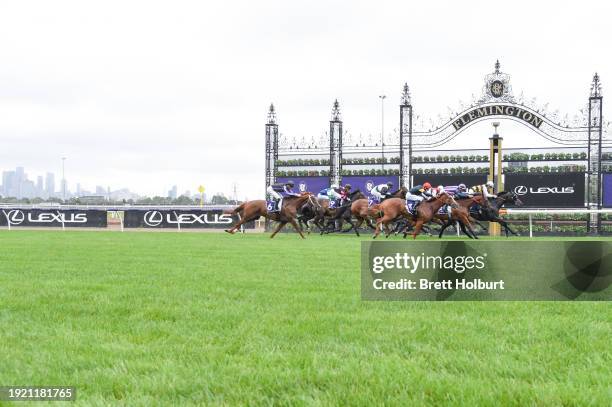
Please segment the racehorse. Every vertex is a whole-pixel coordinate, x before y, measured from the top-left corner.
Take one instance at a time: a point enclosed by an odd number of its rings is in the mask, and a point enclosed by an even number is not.
[[[352,220],[351,211],[352,203],[357,200],[362,199],[366,199],[365,195],[358,189],[348,195],[347,203],[336,208],[330,211],[330,218],[328,218],[325,228],[321,231],[321,235],[323,232],[328,233],[336,231],[341,232],[343,223],[345,221],[351,224],[351,228],[343,232],[350,231],[355,225]],[[334,230],[336,226],[337,221],[338,230]],[[358,237],[360,235],[357,233]]]
[[[413,218],[406,208],[404,199],[400,198],[389,198],[378,204],[376,210],[379,216],[377,220],[373,237],[374,239],[379,235],[383,226],[385,229],[385,237],[389,236],[390,232],[388,225],[392,222],[401,217],[411,222]]]
[[[377,218],[381,217],[380,206],[384,201],[393,198],[405,199],[408,189],[403,186],[392,193],[379,204],[377,204],[370,206],[368,201],[365,197],[354,201],[351,205],[350,214],[357,219],[357,223],[350,222],[352,227],[343,232],[348,232],[353,228],[358,237],[359,235],[358,229],[364,222],[372,229],[376,229],[369,218]]]
[[[484,207],[488,206],[488,201],[481,195],[476,195],[472,197],[461,199],[454,199],[458,206],[455,208],[451,208],[450,217],[449,217],[448,213],[443,214],[437,213],[435,217],[436,218],[447,222],[440,228],[439,238],[441,238],[446,228],[455,222],[459,222],[462,231],[470,238],[478,239],[473,230],[469,219],[470,215],[469,208],[475,204],[480,205]]]
[[[239,229],[242,224],[259,219],[262,216],[273,221],[280,222],[269,238],[273,238],[287,223],[291,223],[302,238],[305,238],[299,225],[296,220],[298,209],[307,202],[315,207],[319,204],[313,194],[309,192],[305,192],[297,196],[290,196],[284,197],[280,211],[276,212],[269,212],[267,208],[267,202],[264,200],[255,200],[245,202],[228,213],[240,215],[240,219],[232,228],[224,230],[228,233],[233,234]]]
[[[436,215],[441,207],[446,204],[451,206],[451,208],[456,208],[457,204],[451,195],[445,192],[442,192],[434,198],[428,201],[423,201],[416,207],[416,221],[411,218],[409,219],[414,223],[413,240],[418,235],[423,227],[423,225],[431,221]],[[408,231],[404,231],[404,239],[408,235]]]
[[[487,221],[499,223],[504,229],[507,238],[509,236],[509,232],[518,237],[518,234],[510,228],[507,222],[500,217],[499,211],[505,204],[510,204],[522,207],[523,203],[515,192],[509,191],[503,191],[497,194],[497,198],[490,200],[488,206],[483,206],[479,212],[471,212],[470,216],[479,221]]]

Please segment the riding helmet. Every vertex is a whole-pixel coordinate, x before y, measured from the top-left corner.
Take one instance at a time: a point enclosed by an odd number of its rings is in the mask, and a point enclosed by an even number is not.
[[[286,184],[292,187],[294,187],[294,182],[292,180],[288,180]]]

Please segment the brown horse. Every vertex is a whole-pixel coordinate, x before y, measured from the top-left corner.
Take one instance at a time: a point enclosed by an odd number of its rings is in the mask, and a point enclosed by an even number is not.
[[[488,201],[481,195],[476,195],[470,198],[460,199],[455,200],[457,207],[451,207],[450,218],[447,213],[444,214],[436,213],[435,218],[444,222],[443,226],[440,230],[439,234],[439,238],[441,238],[445,229],[453,223],[453,221],[458,222],[461,229],[468,237],[478,239],[471,225],[469,209],[472,205],[476,204],[484,206],[488,206]]]
[[[383,226],[385,229],[385,236],[387,237],[391,234],[388,225],[401,217],[405,219],[409,222],[413,222],[411,215],[406,208],[404,199],[400,198],[389,198],[378,204],[376,209],[378,217],[373,237],[374,239],[379,235]]]
[[[351,208],[351,213],[358,221],[350,227],[355,230],[355,232],[359,237],[358,229],[364,222],[372,229],[377,229],[372,223],[370,218],[374,219],[382,217],[380,206],[389,199],[396,198],[405,199],[408,189],[403,186],[400,189],[390,194],[390,197],[385,200],[380,204],[376,204],[368,207],[368,199],[364,197],[364,198],[353,201]],[[350,231],[352,229],[348,229],[346,232]]]
[[[224,230],[228,233],[233,234],[239,229],[242,224],[259,219],[262,216],[273,221],[280,222],[269,238],[273,238],[287,223],[291,223],[302,238],[306,238],[296,220],[298,209],[305,204],[308,203],[318,208],[318,203],[312,193],[305,192],[298,196],[289,196],[283,198],[282,207],[279,212],[268,212],[265,200],[255,200],[245,202],[228,213],[235,214],[239,214],[240,219],[232,228]]]
[[[428,201],[421,202],[417,207],[416,212],[417,212],[416,221],[411,219],[414,224],[413,239],[415,239],[422,229],[424,224],[425,224],[433,220],[440,208],[444,205],[451,205],[452,208],[456,208],[457,204],[452,196],[451,196],[445,192],[442,192],[434,198]],[[403,237],[406,238],[408,232],[404,231]]]

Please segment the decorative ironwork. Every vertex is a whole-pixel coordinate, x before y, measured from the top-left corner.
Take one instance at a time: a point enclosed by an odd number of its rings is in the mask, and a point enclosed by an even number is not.
[[[408,84],[405,82],[402,93],[400,108],[400,121],[399,134],[400,156],[400,185],[408,187],[412,187],[412,181],[411,177],[412,171],[412,124],[413,114]]]
[[[600,79],[596,72],[592,81],[588,107],[588,148],[587,191],[588,206],[592,209],[601,209],[602,205],[602,183],[601,166],[602,156],[603,126],[602,99]],[[601,226],[601,217],[599,213],[592,213],[589,219],[589,223],[588,228],[590,233],[596,234]]]
[[[276,113],[273,104],[271,104],[268,113],[268,119],[264,129],[266,134],[265,139],[265,189],[276,181],[277,166],[279,147],[278,126],[276,122]]]
[[[333,105],[332,116],[330,121],[329,142],[330,150],[329,148],[330,156],[330,183],[335,184],[339,184],[341,180],[342,170],[342,150],[343,144],[342,135],[342,124],[338,99],[336,99]]]

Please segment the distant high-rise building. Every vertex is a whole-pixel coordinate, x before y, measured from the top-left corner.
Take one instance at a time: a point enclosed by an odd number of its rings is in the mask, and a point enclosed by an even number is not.
[[[176,199],[177,197],[177,189],[178,191],[177,185],[174,185],[171,190],[168,191],[168,197],[172,199]]]
[[[47,172],[46,175],[45,186],[45,190],[47,197],[53,197],[56,195],[55,192],[55,177],[53,173]]]
[[[82,195],[81,184],[79,183],[77,183],[76,188],[76,196],[79,197]]]
[[[0,195],[4,196],[5,197],[11,196],[12,191],[13,191],[15,179],[15,172],[13,171],[3,171],[2,180],[2,188],[0,191]]]
[[[23,185],[27,178],[23,167],[16,167],[14,184],[15,192],[14,196],[18,198],[22,198],[23,196]]]
[[[38,197],[42,197],[44,196],[43,177],[41,176],[37,176],[36,189],[36,196]]]

